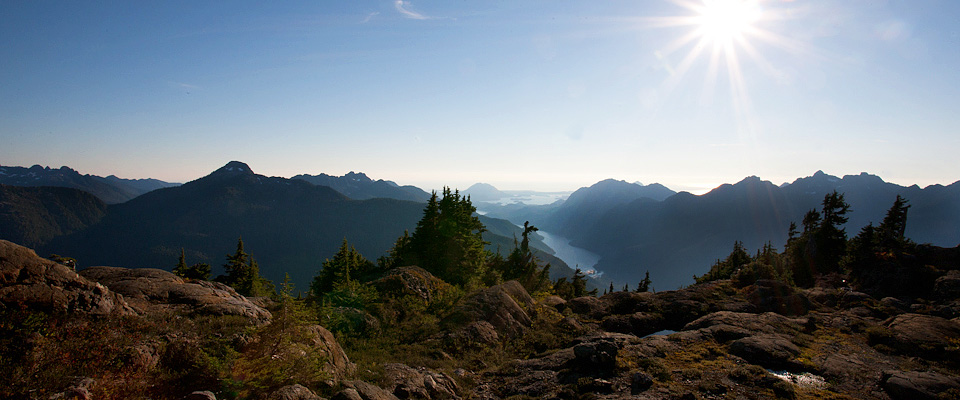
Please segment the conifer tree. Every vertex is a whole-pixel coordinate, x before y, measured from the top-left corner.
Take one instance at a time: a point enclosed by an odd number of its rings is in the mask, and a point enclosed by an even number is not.
[[[270,281],[260,276],[258,263],[245,251],[242,236],[238,241],[236,253],[226,255],[227,261],[223,266],[227,274],[217,279],[231,286],[240,294],[246,296],[266,296],[274,293],[274,286]]]
[[[409,240],[398,253],[396,264],[403,265],[417,265],[450,283],[461,285],[479,281],[480,277],[484,276],[487,254],[484,248],[485,243],[482,238],[485,228],[479,219],[469,197],[463,197],[457,192],[444,187],[441,198],[433,193],[424,210],[424,214]]]
[[[374,265],[360,254],[354,247],[349,245],[348,241],[344,239],[338,251],[332,259],[328,259],[323,262],[320,271],[311,284],[310,289],[314,296],[319,296],[332,290],[337,284],[349,282],[353,281],[357,281],[365,275],[369,273],[374,269]]]
[[[649,291],[652,282],[649,276],[649,271],[646,271],[645,276],[645,278],[638,283],[638,288],[637,286],[636,292],[645,292]]]

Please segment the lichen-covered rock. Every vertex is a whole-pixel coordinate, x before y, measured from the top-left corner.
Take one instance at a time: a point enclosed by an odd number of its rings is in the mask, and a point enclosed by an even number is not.
[[[762,334],[736,340],[730,344],[730,352],[754,364],[760,365],[769,368],[774,368],[795,369],[801,366],[795,359],[800,353],[800,349],[794,344],[782,336],[769,334]]]
[[[216,400],[216,396],[210,391],[194,391],[185,397],[184,400]]]
[[[101,284],[87,280],[68,267],[40,257],[32,250],[5,240],[0,240],[0,305],[23,307],[49,312],[76,313],[103,315],[114,313],[130,315],[135,313],[122,296],[110,290]]]
[[[472,322],[466,326],[450,333],[447,336],[447,341],[454,349],[476,348],[478,349],[494,345],[500,342],[500,337],[496,329],[493,325],[486,321],[481,320]]]
[[[312,325],[303,328],[308,333],[309,345],[314,349],[319,349],[325,354],[324,361],[326,365],[325,370],[330,373],[330,378],[327,383],[331,385],[344,379],[351,375],[355,372],[356,366],[350,360],[331,332],[319,325]]]
[[[808,321],[804,319],[793,319],[771,312],[761,314],[741,313],[721,311],[706,315],[684,326],[683,330],[701,330],[711,335],[717,340],[722,342],[763,333],[772,334],[779,334],[787,336],[794,336],[800,333]]]
[[[544,298],[539,302],[546,306],[554,308],[558,310],[562,310],[565,306],[566,300],[560,297],[555,295],[551,295]]]
[[[415,369],[404,364],[393,363],[384,365],[385,377],[388,383],[384,389],[401,399],[433,400],[444,399],[459,399],[459,388],[456,382],[448,375],[424,368]]]
[[[259,321],[268,321],[271,317],[269,312],[240,295],[232,288],[221,283],[205,281],[187,281],[169,272],[157,269],[145,268],[126,268],[99,266],[85,269],[79,273],[89,280],[98,282],[123,295],[134,307],[146,311],[166,307],[183,308],[191,312],[216,315],[239,315]]]
[[[515,281],[511,281],[506,283],[481,290],[468,297],[455,307],[454,312],[443,321],[447,325],[465,325],[477,321],[488,321],[495,329],[500,337],[520,337],[532,323],[530,316],[524,308],[533,305],[534,301],[520,284]]]
[[[953,376],[949,376],[934,372],[903,371],[893,370],[884,372],[880,382],[882,387],[893,400],[931,400],[947,398],[954,398],[960,394],[960,378]],[[946,392],[954,390],[952,397]]]
[[[429,302],[436,296],[438,292],[449,289],[450,285],[422,268],[415,266],[406,266],[391,270],[383,277],[370,283],[382,294],[395,297],[413,296]]]
[[[268,400],[323,400],[321,397],[306,387],[299,384],[295,384],[282,387],[273,393],[268,398]]]
[[[908,353],[928,356],[935,358],[947,357],[951,354],[957,355],[957,351],[952,349],[956,347],[956,341],[960,336],[960,323],[936,316],[916,314],[902,314],[885,321],[885,326],[892,331],[894,344],[897,348]]]
[[[569,300],[565,303],[565,307],[574,313],[582,315],[592,319],[599,320],[609,314],[609,304],[606,302],[594,296],[584,296]]]
[[[343,383],[345,389],[334,395],[331,400],[398,400],[400,399],[387,391],[379,387],[363,381],[347,381]]]
[[[935,280],[934,293],[936,297],[942,300],[949,300],[960,299],[960,270],[953,270]]]

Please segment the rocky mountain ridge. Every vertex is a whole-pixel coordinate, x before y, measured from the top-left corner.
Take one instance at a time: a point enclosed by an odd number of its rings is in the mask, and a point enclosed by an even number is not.
[[[270,313],[213,313],[200,298],[175,295],[184,285],[161,271],[97,267],[82,277],[15,244],[0,241],[0,289],[0,311],[15,318],[42,311],[67,322],[50,322],[46,335],[57,335],[59,323],[75,332],[86,324],[139,340],[115,340],[107,346],[121,356],[86,370],[86,377],[40,380],[45,374],[23,375],[45,365],[42,361],[71,350],[46,341],[6,342],[0,348],[8,358],[12,349],[25,346],[34,357],[24,371],[2,375],[4,397],[29,392],[59,396],[81,395],[87,398],[103,398],[123,392],[129,397],[176,398],[234,398],[217,380],[199,375],[164,375],[167,367],[178,365],[190,374],[203,372],[181,361],[202,346],[227,346],[236,350],[234,372],[244,396],[275,398],[396,399],[502,399],[506,398],[595,399],[783,398],[798,399],[947,399],[960,397],[960,352],[956,340],[960,335],[960,265],[940,278],[930,296],[915,299],[875,298],[843,286],[839,280],[824,279],[808,290],[791,287],[777,281],[760,280],[739,290],[728,281],[716,281],[668,292],[620,292],[563,300],[553,296],[533,297],[514,281],[464,294],[443,316],[439,332],[418,339],[428,351],[412,358],[378,354],[376,371],[357,368],[375,368],[357,346],[342,347],[337,338],[321,325],[294,323],[292,300],[267,301]],[[384,277],[383,294],[406,292],[422,298],[439,298],[449,289],[424,270],[409,267]],[[298,365],[323,359],[319,376],[291,373],[290,378],[259,388],[247,386],[273,365]],[[50,307],[58,299],[85,298],[100,296],[110,302],[85,302],[112,307]],[[53,303],[38,303],[35,296],[16,291],[27,282]],[[175,334],[149,325],[155,318],[177,323]],[[8,340],[31,334],[27,324],[13,331],[2,325]],[[259,307],[223,287],[230,301],[244,302],[251,311]],[[40,266],[57,274],[27,274],[16,272]],[[65,339],[79,343],[96,340],[96,335],[76,335]],[[125,381],[111,378],[111,367],[125,371]],[[61,372],[70,365],[47,366]],[[64,276],[77,283],[65,284]]]

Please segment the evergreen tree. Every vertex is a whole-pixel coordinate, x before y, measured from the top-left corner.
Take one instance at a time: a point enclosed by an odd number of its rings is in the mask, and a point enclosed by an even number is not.
[[[646,271],[645,276],[645,278],[638,283],[638,288],[637,286],[636,292],[647,292],[650,290],[650,286],[652,282],[649,276],[649,271]]]
[[[846,252],[847,242],[846,232],[842,225],[846,223],[848,219],[846,215],[850,210],[850,206],[845,202],[843,194],[834,191],[824,197],[821,213],[814,210],[809,211],[804,217],[803,222],[804,231],[799,237],[789,241],[785,251],[788,261],[792,278],[797,285],[804,286],[809,286],[813,285],[817,276],[840,271],[840,261]]]
[[[718,260],[707,273],[699,277],[694,276],[696,283],[701,283],[723,279],[729,279],[733,274],[738,269],[752,261],[751,257],[741,241],[735,241],[732,252],[722,261]]]
[[[184,277],[187,267],[185,261],[185,253],[182,247],[177,264],[174,268],[172,272],[179,276]]]
[[[205,263],[197,263],[188,267],[186,266],[184,249],[182,247],[177,266],[171,271],[176,275],[182,277],[180,278],[195,280],[210,280],[211,269],[210,265]]]
[[[324,294],[333,290],[336,285],[352,281],[357,281],[374,270],[374,265],[363,257],[354,247],[350,246],[346,239],[344,239],[338,251],[332,259],[328,259],[323,262],[320,271],[311,284],[310,289],[314,296],[319,296]]]
[[[241,236],[238,240],[237,249],[235,253],[226,256],[227,260],[223,267],[227,273],[225,276],[218,277],[218,280],[223,282],[231,286],[240,294],[246,296],[267,296],[274,293],[274,286],[270,281],[260,276],[258,263],[244,250],[244,244]]]
[[[903,241],[905,233],[907,217],[907,212],[910,207],[907,200],[898,194],[894,203],[888,211],[884,219],[879,228],[884,240],[885,244],[890,245]]]
[[[434,191],[424,210],[424,214],[408,242],[400,249],[395,249],[398,256],[394,262],[398,265],[417,265],[450,283],[464,285],[478,282],[485,272],[487,254],[484,248],[485,243],[482,238],[485,228],[479,219],[469,197],[461,197],[459,192],[444,188],[440,199]]]

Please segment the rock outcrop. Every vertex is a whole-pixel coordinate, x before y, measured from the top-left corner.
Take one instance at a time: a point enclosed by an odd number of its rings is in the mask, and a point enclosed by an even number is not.
[[[494,327],[500,337],[519,337],[531,326],[532,320],[527,310],[534,305],[534,300],[518,282],[511,281],[479,291],[468,297],[457,306],[452,315],[443,321],[448,325],[464,326],[477,321],[487,321]]]
[[[169,272],[157,269],[147,268],[131,269],[127,268],[98,266],[81,270],[80,275],[90,280],[101,283],[115,292],[122,294],[132,306],[142,311],[149,311],[159,309],[174,309],[201,314],[224,315],[239,315],[259,321],[267,321],[272,317],[268,311],[240,295],[232,288],[221,283],[205,281],[187,281]]]
[[[451,287],[449,284],[438,278],[422,268],[415,266],[407,266],[394,269],[381,278],[376,280],[371,283],[380,293],[394,297],[413,296],[429,302],[441,291]]]
[[[413,368],[404,364],[393,363],[384,365],[385,379],[388,383],[384,389],[401,399],[428,400],[451,399],[460,399],[459,393],[460,389],[455,380],[448,375],[425,368]]]
[[[124,298],[101,284],[87,280],[68,267],[40,257],[32,250],[5,240],[0,240],[0,303],[7,307],[23,307],[47,312],[64,313],[77,313],[101,315],[114,313],[125,314],[134,314],[133,310],[127,303]]]
[[[308,388],[299,384],[294,384],[282,387],[269,396],[268,400],[322,400],[322,398]]]

